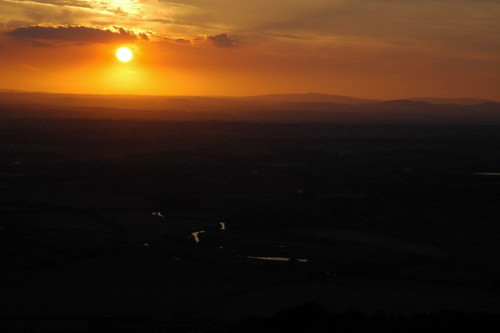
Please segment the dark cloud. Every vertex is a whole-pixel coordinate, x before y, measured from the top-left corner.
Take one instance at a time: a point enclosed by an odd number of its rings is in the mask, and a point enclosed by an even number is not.
[[[55,47],[53,44],[43,41],[37,40],[35,40],[30,43],[30,45],[33,47],[44,47],[48,48]]]
[[[32,26],[28,27],[21,27],[6,33],[9,35],[16,38],[34,40],[56,41],[60,41],[80,43],[108,43],[131,42],[137,40],[137,36],[133,31],[128,31],[121,27],[114,27],[114,30],[101,29],[82,26],[59,26],[55,27],[45,26]],[[143,34],[139,34],[142,39],[147,39],[147,35]]]
[[[208,35],[207,38],[210,41],[217,47],[228,48],[233,47],[236,45],[236,41],[227,34],[223,33],[223,34],[212,35]]]

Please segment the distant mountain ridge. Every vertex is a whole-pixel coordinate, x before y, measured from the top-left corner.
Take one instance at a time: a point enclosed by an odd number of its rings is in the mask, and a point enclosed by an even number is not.
[[[462,105],[476,105],[486,103],[498,103],[490,100],[475,98],[455,98],[425,97],[409,98],[389,100],[372,99],[358,98],[347,96],[318,93],[301,93],[279,94],[273,94],[246,96],[193,96],[171,95],[141,95],[119,94],[81,94],[59,93],[35,92],[6,89],[0,89],[0,102],[5,101],[5,98],[10,99],[16,96],[25,100],[27,96],[34,98],[45,99],[50,101],[59,100],[96,100],[101,101],[113,99],[114,100],[128,100],[153,101],[157,102],[175,100],[225,100],[233,102],[237,100],[247,101],[251,100],[266,103],[330,103],[355,105],[371,103],[381,103],[393,101],[404,101],[421,102],[439,105],[447,104]]]
[[[423,122],[457,123],[474,122],[500,122],[500,103],[476,99],[457,99],[423,98],[384,101],[363,99],[323,94],[281,94],[241,97],[161,96],[109,95],[90,95],[13,92],[0,92],[0,118],[61,118],[84,119],[137,119],[187,121],[211,121],[302,122],[362,122],[366,123]]]
[[[411,98],[388,100],[370,99],[354,98],[354,97],[314,93],[308,93],[304,94],[277,94],[261,95],[246,97],[242,98],[264,101],[268,101],[286,103],[330,103],[355,105],[373,103],[381,103],[406,101],[413,102],[420,102],[438,105],[448,104],[459,105],[476,105],[493,102],[495,101],[475,98],[449,98],[431,97]]]
[[[245,97],[242,98],[261,101],[277,102],[284,103],[326,103],[349,104],[354,105],[375,102],[379,101],[377,100],[356,98],[345,96],[315,93],[306,93],[304,94],[277,94],[261,95]]]
[[[474,98],[446,98],[428,97],[425,97],[421,98],[414,98],[406,99],[410,101],[422,102],[426,102],[432,104],[445,104],[466,105],[477,105],[492,102],[494,101]]]

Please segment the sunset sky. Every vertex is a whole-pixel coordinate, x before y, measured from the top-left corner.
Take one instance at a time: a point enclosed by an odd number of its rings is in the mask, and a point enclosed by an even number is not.
[[[186,95],[248,95],[274,93],[318,92],[367,98],[400,98],[429,96],[450,97],[474,97],[500,100],[500,0],[256,0],[248,1],[226,0],[116,0],[108,1],[86,0],[0,0],[0,89],[81,93],[106,93]],[[133,49],[134,59],[126,64],[116,60],[115,51],[123,45]]]

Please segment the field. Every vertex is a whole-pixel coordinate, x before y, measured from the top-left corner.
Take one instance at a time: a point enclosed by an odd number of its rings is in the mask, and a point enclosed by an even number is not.
[[[0,125],[0,265],[2,269],[2,319],[8,323],[23,318],[67,318],[72,329],[94,318],[162,317],[171,320],[210,320],[228,322],[255,315],[270,316],[285,308],[314,301],[335,314],[354,309],[367,313],[410,314],[446,311],[499,313],[500,251],[498,243],[500,207],[500,125],[492,124],[308,124],[52,119],[4,119]]]

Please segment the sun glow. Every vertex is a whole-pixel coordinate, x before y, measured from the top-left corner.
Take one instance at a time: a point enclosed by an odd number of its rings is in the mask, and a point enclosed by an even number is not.
[[[126,47],[120,47],[116,52],[116,56],[119,61],[124,62],[128,62],[132,60],[133,58],[133,53],[130,48]]]

